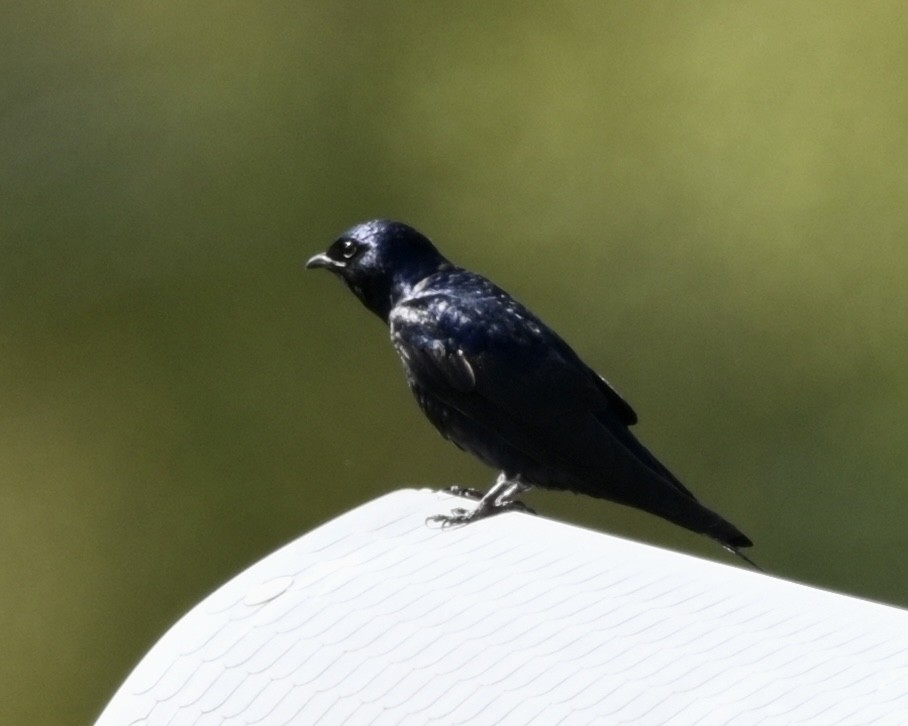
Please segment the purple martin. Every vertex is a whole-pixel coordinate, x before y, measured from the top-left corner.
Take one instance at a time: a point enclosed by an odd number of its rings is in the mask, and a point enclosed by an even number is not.
[[[328,249],[308,260],[306,268],[324,268],[340,277],[363,305],[389,326],[391,340],[402,361],[408,384],[422,410],[443,437],[502,473],[472,511],[460,510],[434,518],[446,524],[464,523],[519,505],[515,497],[532,487],[571,491],[637,508],[711,538],[752,564],[740,550],[753,544],[738,528],[703,505],[629,430],[638,421],[635,411],[609,383],[590,368],[560,336],[514,298],[486,278],[449,262],[423,234],[399,221],[375,220],[357,225],[340,236]]]

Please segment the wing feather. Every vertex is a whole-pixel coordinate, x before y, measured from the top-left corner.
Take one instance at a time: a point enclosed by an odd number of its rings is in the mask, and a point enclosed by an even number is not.
[[[461,305],[446,295],[434,294],[409,299],[393,310],[390,319],[392,339],[399,352],[417,376],[422,375],[462,393],[473,392],[495,406],[511,412],[516,417],[531,414],[536,418],[557,417],[568,411],[610,413],[627,426],[637,422],[636,413],[608,382],[588,367],[564,341],[526,310],[509,299],[489,298],[469,306]],[[506,328],[504,335],[497,335],[487,324],[491,320]],[[473,331],[466,337],[463,330]]]
[[[637,419],[632,409],[553,332],[510,299],[492,298],[461,305],[446,295],[434,294],[415,297],[397,306],[390,315],[391,337],[406,366],[409,383],[429,415],[436,402],[454,409],[469,421],[530,457],[546,460],[584,478],[615,464],[615,448],[623,445],[612,436],[610,423],[619,428]],[[435,422],[445,436],[450,436],[450,420]],[[490,320],[506,327],[506,335],[487,325]],[[460,445],[470,449],[470,441],[459,441]]]

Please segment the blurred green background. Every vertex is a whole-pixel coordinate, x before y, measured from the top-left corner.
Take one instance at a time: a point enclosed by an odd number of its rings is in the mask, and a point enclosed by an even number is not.
[[[303,270],[303,262],[354,222],[382,215],[406,220],[429,234],[452,259],[490,275],[553,324],[639,410],[641,436],[699,495],[755,539],[754,558],[778,576],[908,606],[905,473],[908,469],[908,100],[904,2],[571,2],[567,3],[135,2],[5,2],[0,10],[0,598],[0,723],[85,724],[95,717],[129,670],[175,619],[224,580],[288,540],[370,498],[407,485],[490,484],[494,474],[438,437],[411,400],[385,330],[335,279]],[[527,500],[546,515],[724,561],[730,560],[712,543],[646,515],[561,494],[535,493]]]

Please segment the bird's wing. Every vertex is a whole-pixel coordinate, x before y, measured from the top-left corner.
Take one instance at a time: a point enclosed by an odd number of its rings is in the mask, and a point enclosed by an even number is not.
[[[606,380],[589,368],[559,336],[511,298],[489,297],[463,302],[445,294],[418,296],[397,306],[391,316],[392,339],[413,374],[431,384],[434,390],[447,388],[458,394],[472,394],[516,417],[531,416],[536,420],[560,416],[568,412],[609,414],[625,425],[636,424],[637,416],[633,409]]]
[[[637,419],[633,411],[605,381],[581,361],[566,343],[533,315],[507,297],[468,299],[437,293],[411,299],[396,306],[390,317],[392,340],[405,363],[411,384],[429,414],[432,407],[430,398],[452,408],[475,425],[554,472],[569,474],[578,488],[590,488],[589,493],[600,497],[604,471],[609,473],[609,498],[656,511],[656,505],[641,501],[666,487],[693,496],[626,428]],[[443,435],[451,439],[450,423],[432,419]],[[473,451],[470,441],[454,442]]]

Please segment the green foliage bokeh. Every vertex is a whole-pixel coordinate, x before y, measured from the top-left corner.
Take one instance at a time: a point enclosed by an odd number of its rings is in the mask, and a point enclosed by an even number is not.
[[[454,260],[486,273],[535,309],[619,388],[639,411],[641,436],[696,493],[755,539],[754,557],[774,574],[904,606],[908,603],[905,569],[908,376],[908,103],[905,5],[894,2],[640,2],[493,3],[88,2],[6,3],[0,11],[0,581],[4,657],[0,663],[0,723],[89,723],[136,661],[177,617],[221,582],[282,543],[369,498],[405,485],[489,484],[494,474],[437,437],[410,399],[384,330],[335,280],[303,270],[303,261],[356,221],[379,216],[401,218],[424,230]],[[636,512],[560,494],[536,493],[529,500],[546,515],[718,559],[724,554],[709,542]]]

